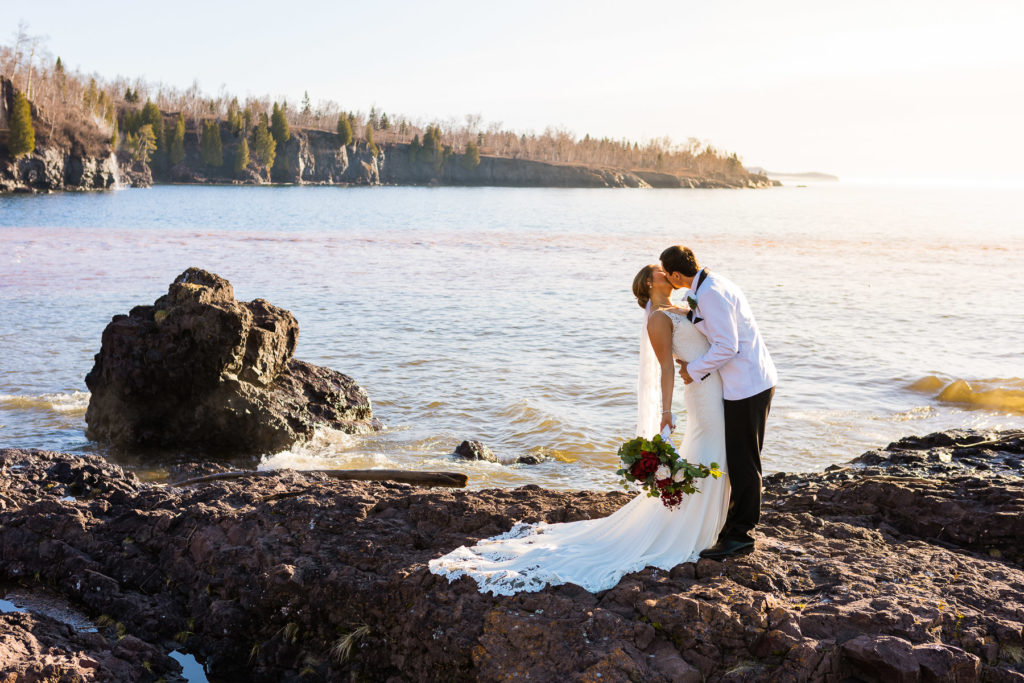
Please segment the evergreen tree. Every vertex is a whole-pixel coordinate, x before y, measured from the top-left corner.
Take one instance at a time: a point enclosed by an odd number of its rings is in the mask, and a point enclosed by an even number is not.
[[[410,163],[416,163],[418,154],[421,148],[421,146],[418,134],[413,137],[413,139],[409,145],[409,159]]]
[[[468,170],[472,170],[479,166],[480,162],[480,156],[478,146],[472,142],[467,142],[461,162],[464,168]]]
[[[227,123],[229,131],[236,137],[241,133],[242,123],[242,118],[239,109],[237,98],[233,98],[228,108]]]
[[[254,135],[254,139],[252,149],[257,161],[266,168],[272,167],[274,163],[276,154],[276,143],[269,130],[266,114],[261,114]]]
[[[378,128],[378,114],[376,110],[375,106],[372,106],[369,114],[368,121],[368,125],[374,128]]]
[[[243,127],[242,131],[243,135],[248,135],[248,132],[252,127],[253,111],[247,107],[243,114]]]
[[[176,165],[182,162],[185,156],[184,151],[185,120],[183,114],[179,113],[169,144],[169,160],[171,165]]]
[[[61,59],[58,55],[55,65],[55,71],[59,74],[64,74],[64,67]]]
[[[309,96],[308,91],[304,91],[304,95],[302,103],[302,109],[301,111],[302,115],[307,116],[311,115],[311,104]]]
[[[373,139],[373,125],[367,124],[364,132],[364,136],[366,140],[367,147],[373,157],[377,157],[379,154],[379,150]]]
[[[249,157],[250,157],[247,139],[243,137],[236,151],[233,169],[236,177],[242,176],[249,163]]]
[[[145,124],[139,128],[138,133],[132,141],[134,149],[133,152],[133,160],[138,161],[149,162],[153,153],[156,148],[156,137],[150,124]]]
[[[35,133],[31,116],[31,107],[27,99],[21,91],[16,91],[9,122],[9,132],[8,149],[11,157],[16,159],[32,152],[35,147]]]
[[[337,131],[340,138],[339,142],[341,146],[345,146],[351,144],[353,137],[353,133],[351,123],[345,114],[340,114],[337,125]]]
[[[151,125],[155,142],[152,158],[155,166],[159,169],[164,169],[167,165],[168,156],[167,153],[167,141],[165,137],[163,125],[163,116],[156,104],[147,99],[147,101],[142,110],[141,117],[141,125]]]
[[[201,158],[202,162],[207,166],[218,168],[223,165],[223,157],[219,121],[215,120],[213,121],[204,121],[202,135],[200,144]]]
[[[290,131],[284,108],[274,103],[272,112],[270,128],[275,141],[278,146],[284,145],[290,137]]]
[[[380,120],[380,126],[379,126],[381,130],[387,130],[390,128],[391,124],[386,113],[382,113]]]
[[[163,130],[163,118],[158,106],[148,99],[142,110],[141,120],[143,125],[147,124],[151,125],[154,133],[159,139],[162,138]]]

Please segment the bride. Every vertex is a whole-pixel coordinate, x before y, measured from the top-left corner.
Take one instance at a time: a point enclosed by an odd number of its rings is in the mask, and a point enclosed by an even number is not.
[[[666,570],[685,562],[696,561],[700,551],[714,544],[725,521],[730,497],[728,475],[699,480],[697,493],[684,497],[681,505],[671,511],[657,498],[641,493],[609,517],[558,524],[516,524],[509,532],[480,542],[471,548],[463,546],[429,563],[430,571],[453,581],[465,575],[475,579],[481,592],[502,595],[541,590],[545,585],[576,584],[594,593],[614,587],[623,575],[651,566]],[[710,344],[687,318],[687,310],[675,307],[671,301],[673,287],[660,263],[644,266],[633,281],[633,292],[645,312],[640,341],[640,365],[638,385],[638,435],[649,439],[661,430],[665,436],[675,426],[671,409],[675,376],[674,356],[689,363],[705,353]],[[678,453],[689,462],[726,464],[722,384],[717,372],[703,382],[684,386],[686,413],[685,434]]]

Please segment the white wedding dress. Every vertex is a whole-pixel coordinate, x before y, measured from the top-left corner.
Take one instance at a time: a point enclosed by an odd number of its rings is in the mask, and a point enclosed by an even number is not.
[[[714,544],[726,518],[729,497],[721,381],[716,371],[702,383],[685,385],[684,393],[686,412],[685,434],[678,452],[685,460],[709,465],[715,461],[725,474],[719,480],[709,477],[698,481],[699,492],[683,498],[682,505],[671,511],[659,499],[642,493],[609,517],[566,523],[516,524],[508,533],[481,541],[471,548],[463,546],[428,563],[431,572],[454,580],[467,575],[477,581],[480,592],[507,595],[541,590],[545,585],[576,584],[594,593],[614,587],[624,575],[651,566],[666,570],[685,562],[696,561],[700,551]],[[689,363],[709,349],[707,340],[682,313],[668,312],[673,325],[673,354]],[[658,429],[649,422],[641,435],[650,438]],[[641,425],[645,410],[644,383],[641,379]],[[644,347],[641,351],[641,376],[644,371]],[[641,343],[650,346],[644,331]]]

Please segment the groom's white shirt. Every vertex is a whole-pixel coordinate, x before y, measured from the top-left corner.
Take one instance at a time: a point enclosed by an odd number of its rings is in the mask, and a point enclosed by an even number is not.
[[[754,396],[776,385],[777,371],[758,329],[752,312],[746,298],[738,286],[722,276],[709,272],[695,294],[690,290],[687,294],[697,300],[696,315],[703,319],[694,325],[708,340],[711,346],[705,354],[687,365],[687,371],[695,382],[701,382],[712,372],[718,369],[723,385],[723,399],[738,400]],[[698,274],[693,281],[696,286]]]

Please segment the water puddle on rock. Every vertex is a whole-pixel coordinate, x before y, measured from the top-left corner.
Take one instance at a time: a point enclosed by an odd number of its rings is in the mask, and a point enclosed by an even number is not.
[[[30,592],[17,589],[0,589],[0,613],[29,612],[43,615],[67,624],[79,632],[98,632],[95,624],[83,613],[75,609],[63,598],[36,591]],[[181,665],[183,678],[190,683],[211,683],[206,675],[203,665],[198,662],[194,655],[174,650],[168,654]]]
[[[0,602],[0,612],[30,612],[43,615],[67,624],[79,632],[96,632],[97,628],[86,615],[70,606],[66,601],[61,598],[40,592],[31,592],[15,589],[0,592],[5,596]]]
[[[175,650],[169,653],[169,656],[177,661],[182,666],[182,676],[190,683],[209,683],[204,668],[196,659],[194,655]]]

